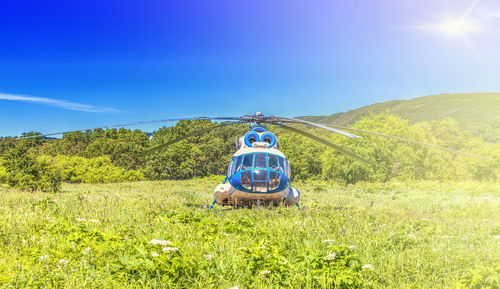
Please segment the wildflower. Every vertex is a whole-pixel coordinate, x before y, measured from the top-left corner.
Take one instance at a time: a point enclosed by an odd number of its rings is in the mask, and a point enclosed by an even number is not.
[[[210,254],[206,256],[206,260],[211,261],[213,259],[213,255],[211,254]]]
[[[89,247],[87,247],[83,252],[83,254],[87,255],[91,252],[91,248]]]
[[[170,244],[172,242],[170,242],[166,240],[153,239],[149,242],[154,245],[159,245],[157,244],[161,245],[166,246]]]
[[[90,219],[89,222],[97,223],[102,222],[100,220],[96,219]]]
[[[236,285],[236,286],[229,288],[232,289],[239,289],[239,286]]]
[[[494,235],[494,239],[500,239],[500,235],[496,235],[495,237]]]
[[[270,274],[272,272],[268,270],[264,270],[262,271],[261,271],[257,274],[262,275]]]
[[[262,246],[254,248],[255,249],[263,249],[267,247],[265,246]]]
[[[41,261],[46,261],[49,257],[50,256],[46,254],[44,255],[43,255],[39,257]]]
[[[355,250],[356,248],[356,246],[352,245],[350,245],[349,248],[351,250]]]
[[[84,218],[77,218],[75,219],[79,222],[84,222],[87,220]]]
[[[61,266],[67,266],[69,262],[69,261],[64,259],[60,259],[59,264]]]
[[[24,238],[22,241],[23,244],[26,244],[27,242]]]
[[[322,243],[332,243],[336,241],[333,239],[325,239],[327,240],[323,240]]]
[[[368,270],[373,271],[374,269],[373,265],[369,264],[367,264],[363,266],[362,267],[363,270]]]
[[[175,247],[165,247],[161,250],[164,252],[178,251],[179,249]]]
[[[330,261],[335,259],[336,257],[336,253],[334,252],[332,253],[331,253],[326,256],[325,256],[324,260],[328,260]]]
[[[151,253],[152,257],[157,257],[160,255],[156,252],[153,252]]]

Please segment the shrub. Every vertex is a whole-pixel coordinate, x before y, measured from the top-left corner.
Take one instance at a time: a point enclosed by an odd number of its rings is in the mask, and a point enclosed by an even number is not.
[[[107,156],[102,156],[88,159],[83,157],[71,157],[60,155],[53,159],[54,165],[61,174],[64,181],[74,183],[106,183],[143,180],[144,176],[140,172],[133,170],[127,170],[123,168],[117,167],[112,164],[111,159]],[[48,156],[44,156],[43,159],[52,159]]]
[[[1,164],[0,167],[0,183],[6,183],[7,179],[7,172],[5,168]]]
[[[11,187],[17,188],[22,190],[33,191],[39,190],[49,192],[55,192],[60,190],[62,179],[60,174],[48,160],[38,160],[28,151],[28,147],[24,145],[21,145],[9,151],[6,155],[2,163],[5,168],[5,182]]]

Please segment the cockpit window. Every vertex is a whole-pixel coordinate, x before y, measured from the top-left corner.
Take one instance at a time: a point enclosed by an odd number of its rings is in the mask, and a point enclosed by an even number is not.
[[[239,171],[240,169],[241,164],[242,160],[242,156],[237,156],[239,157],[236,157],[234,162],[233,169],[233,174]]]
[[[255,168],[267,168],[267,161],[266,154],[264,153],[255,153]]]
[[[267,182],[258,182],[254,181],[253,184],[253,190],[256,192],[267,192]]]
[[[233,158],[230,162],[230,163],[228,167],[228,175],[229,177],[233,174],[233,170],[234,160]]]
[[[246,171],[241,173],[241,185],[245,188],[251,190],[252,188],[252,172],[250,171]]]
[[[290,167],[288,161],[283,157],[267,153],[260,152],[258,153],[251,153],[234,157],[229,166],[231,172],[229,176],[233,175],[241,171],[241,186],[246,189],[261,193],[277,190],[280,184],[282,175],[290,177]]]
[[[269,190],[274,190],[278,188],[279,187],[280,179],[280,174],[271,171],[269,177]]]
[[[286,170],[285,169],[285,163],[284,159],[280,157],[279,160],[280,172],[284,174],[285,174]]]
[[[269,164],[269,168],[272,170],[278,171],[279,170],[278,157],[275,155],[271,155],[271,153],[268,157]]]
[[[253,154],[246,154],[243,159],[242,170],[244,170],[251,169],[253,165]]]
[[[268,174],[267,170],[255,170],[254,173],[254,181],[263,181],[267,182],[267,178]]]

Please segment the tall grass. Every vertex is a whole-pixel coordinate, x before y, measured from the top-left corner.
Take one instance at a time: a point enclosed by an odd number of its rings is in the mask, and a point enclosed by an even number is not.
[[[34,287],[59,288],[149,287],[154,288],[292,288],[440,288],[500,286],[500,183],[444,183],[434,182],[340,185],[317,182],[295,184],[301,190],[304,209],[301,213],[294,207],[261,208],[228,210],[217,206],[210,213],[203,204],[210,204],[213,187],[217,184],[217,180],[194,180],[109,184],[65,184],[62,193],[28,193],[0,187],[0,286],[7,288]],[[169,241],[164,244],[152,244],[152,239]]]

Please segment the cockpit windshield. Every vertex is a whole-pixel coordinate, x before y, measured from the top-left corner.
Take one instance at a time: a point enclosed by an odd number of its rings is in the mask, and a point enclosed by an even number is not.
[[[285,175],[286,177],[290,178],[290,170],[288,162],[285,158],[272,154],[259,152],[257,153],[253,153],[237,156],[232,159],[230,167],[231,171],[229,175],[233,175],[241,171],[241,184],[244,188],[258,192],[266,192],[275,190],[279,187],[280,181],[280,173]]]

